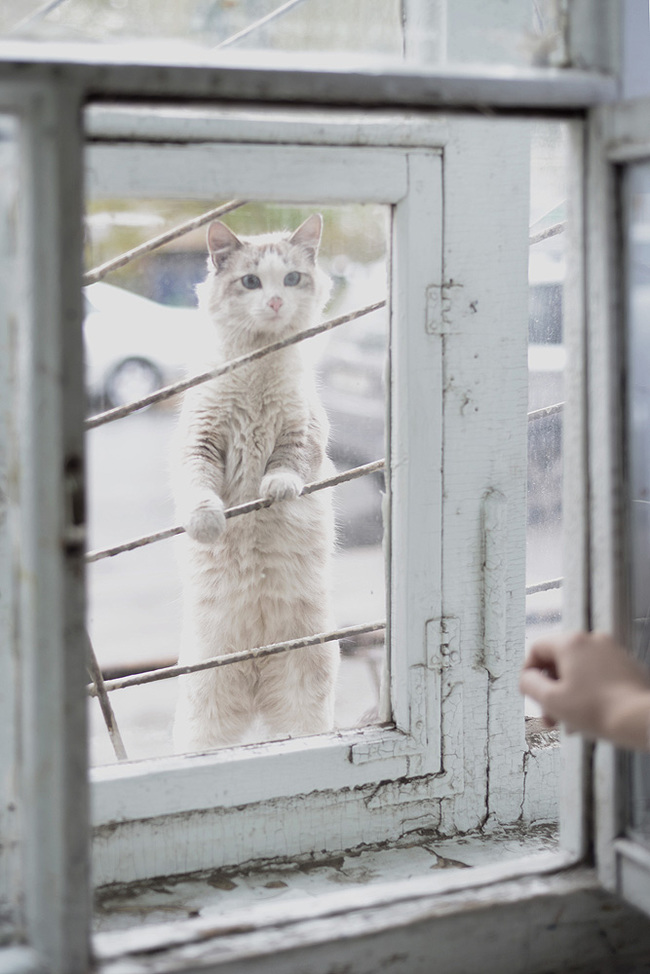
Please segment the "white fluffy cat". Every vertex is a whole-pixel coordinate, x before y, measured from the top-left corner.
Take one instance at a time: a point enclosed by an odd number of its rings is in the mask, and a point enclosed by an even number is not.
[[[184,664],[331,629],[329,605],[329,569],[334,537],[331,490],[297,497],[304,484],[334,472],[326,453],[328,422],[317,395],[313,371],[305,362],[302,346],[296,344],[186,392],[179,427],[175,485],[178,515],[188,535],[184,576],[184,624],[179,662]],[[316,262],[322,227],[321,215],[313,214],[292,235],[280,233],[240,239],[221,222],[214,222],[208,229],[209,272],[198,298],[214,327],[214,365],[316,324],[329,294],[330,280]],[[336,642],[261,659],[220,667],[181,678],[174,730],[174,750],[181,752],[322,732],[333,727],[333,699],[339,652]],[[272,507],[225,521],[223,509],[260,497],[274,499]]]

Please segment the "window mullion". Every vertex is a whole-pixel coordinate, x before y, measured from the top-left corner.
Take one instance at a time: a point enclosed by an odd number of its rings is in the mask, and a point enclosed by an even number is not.
[[[50,85],[33,88],[23,123],[23,275],[21,281],[21,311],[18,412],[20,485],[20,621],[24,693],[22,719],[25,891],[26,929],[29,944],[44,958],[53,974],[75,974],[88,968],[87,768],[85,694],[84,570],[85,520],[83,498],[83,418],[84,404],[80,294],[82,203],[80,96],[74,88]]]
[[[588,567],[588,505],[584,502],[588,494],[587,445],[588,408],[587,401],[586,275],[584,251],[586,208],[584,203],[585,131],[583,122],[574,122],[569,129],[571,166],[569,176],[568,204],[570,211],[566,226],[569,237],[567,249],[568,265],[564,291],[564,338],[567,354],[565,390],[566,402],[563,412],[563,560],[564,568],[563,624],[568,631],[589,628]],[[580,859],[585,855],[589,838],[587,828],[587,749],[583,739],[565,734],[562,741],[563,755],[560,782],[560,833],[563,848]]]
[[[19,676],[13,620],[16,591],[12,529],[13,484],[11,474],[16,461],[14,443],[9,435],[14,395],[14,351],[16,339],[15,275],[16,251],[12,217],[17,197],[18,168],[16,119],[10,115],[2,117],[2,142],[0,146],[0,170],[2,174],[0,185],[0,292],[3,298],[0,314],[0,668],[3,675],[0,685],[0,778],[4,785],[0,806],[0,834],[3,838],[0,853],[0,940],[13,935],[18,923],[20,892],[12,881],[19,873],[18,858],[19,798],[13,769],[17,756],[16,720],[18,711],[17,690]]]

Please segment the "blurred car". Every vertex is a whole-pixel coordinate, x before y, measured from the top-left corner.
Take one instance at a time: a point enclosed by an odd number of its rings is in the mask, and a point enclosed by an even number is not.
[[[354,321],[345,324],[331,332],[319,363],[321,397],[330,421],[328,453],[339,471],[375,461],[385,456],[386,380],[388,336],[388,313],[385,307]],[[381,543],[383,532],[381,497],[384,488],[384,474],[379,472],[337,487],[335,498],[339,542],[344,545],[369,545]],[[386,265],[382,261],[371,265],[351,265],[347,268],[342,299],[330,314],[337,315],[377,302],[386,295]]]
[[[201,314],[195,309],[169,307],[110,284],[99,282],[84,287],[85,316],[84,321],[84,340],[86,359],[86,385],[90,401],[95,407],[110,408],[138,399],[182,377],[187,363],[196,357],[201,339]]]

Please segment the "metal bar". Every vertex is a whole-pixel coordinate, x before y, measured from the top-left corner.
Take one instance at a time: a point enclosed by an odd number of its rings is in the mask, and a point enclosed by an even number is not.
[[[529,237],[529,246],[533,245],[547,239],[559,234],[565,231],[567,227],[566,220],[553,225],[542,231],[534,235]]]
[[[102,673],[89,634],[87,640],[87,668],[95,689],[93,695],[98,698],[102,713],[115,754],[118,760],[128,760],[127,754],[109,697],[106,690]]]
[[[243,29],[214,46],[213,50],[219,50],[231,46],[268,23],[282,16],[295,7],[305,2],[305,0],[290,0],[267,15],[252,23],[247,27]]]
[[[95,562],[153,543],[183,534],[185,530],[182,526],[175,526],[107,549],[90,552],[85,556],[88,563]],[[384,468],[385,461],[381,459],[346,471],[342,473],[304,486],[299,497],[377,472]],[[228,509],[224,512],[226,519],[269,507],[276,502],[266,499],[258,499]]]
[[[564,582],[564,578],[559,578],[547,581],[527,586],[525,592],[526,596],[549,590],[558,589],[562,587]]]
[[[565,403],[561,402],[532,411],[527,414],[528,421],[533,421],[539,419],[548,417],[559,413],[563,411]]]
[[[91,429],[127,416],[154,403],[164,401],[205,382],[236,370],[271,353],[301,342],[386,306],[386,299],[376,303],[327,321],[282,340],[262,347],[230,361],[207,372],[162,388],[139,400],[98,414],[86,420],[86,428]]]
[[[211,658],[194,664],[169,666],[141,674],[108,681],[104,683],[106,691],[110,692],[114,690],[146,684],[219,667],[262,658],[329,642],[336,640],[382,630],[386,627],[385,620],[341,629],[298,639],[291,640],[253,649]],[[90,696],[96,696],[95,684],[88,684],[87,691]]]
[[[32,23],[42,19],[55,9],[67,2],[67,0],[48,0],[36,9],[16,22],[7,32],[10,35],[15,33]]]
[[[88,285],[104,279],[108,274],[127,265],[133,261],[186,234],[205,225],[215,219],[245,205],[247,201],[231,200],[231,201],[166,231],[155,237],[87,272],[83,277],[82,281],[83,285]]]

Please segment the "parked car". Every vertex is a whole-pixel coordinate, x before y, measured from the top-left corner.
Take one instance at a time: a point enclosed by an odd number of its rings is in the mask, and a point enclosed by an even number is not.
[[[196,309],[168,307],[121,288],[102,282],[97,282],[84,288],[85,311],[84,336],[86,359],[86,384],[90,401],[95,407],[110,408],[143,397],[158,388],[182,377],[186,363],[195,357],[201,340],[201,316]]]
[[[386,380],[388,329],[388,311],[384,308],[337,328],[331,333],[319,363],[322,399],[330,422],[329,454],[339,471],[385,457]],[[346,545],[370,545],[380,543],[383,535],[381,496],[384,489],[384,474],[379,472],[339,487],[335,495],[339,542]],[[343,314],[382,299],[386,293],[386,268],[383,261],[370,265],[352,265],[348,270],[342,299],[332,311],[333,315]]]

